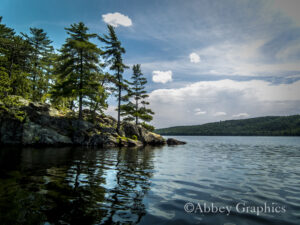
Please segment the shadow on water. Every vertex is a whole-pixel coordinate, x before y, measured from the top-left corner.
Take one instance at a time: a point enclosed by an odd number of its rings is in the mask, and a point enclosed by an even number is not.
[[[0,224],[126,224],[137,224],[145,214],[146,210],[142,200],[150,187],[150,179],[154,172],[153,158],[154,154],[153,148],[133,149],[110,149],[64,148],[45,148],[41,149],[27,148],[2,147],[0,151]]]
[[[187,142],[187,145],[173,146],[165,146],[159,149],[148,148],[138,149],[99,149],[77,148],[15,148],[5,147],[0,150],[0,225],[31,224],[138,224],[142,225],[155,224],[184,224],[259,225],[263,224],[298,225],[300,220],[300,193],[299,189],[300,171],[300,137],[180,137],[179,139]],[[241,212],[235,208],[240,201],[246,206],[261,207],[265,204],[279,206],[287,210],[276,213],[266,211],[259,214],[255,212]],[[198,203],[223,207],[232,207],[230,214],[209,211],[205,212],[196,211],[190,212],[186,211],[184,207],[188,203],[192,203],[196,207]]]

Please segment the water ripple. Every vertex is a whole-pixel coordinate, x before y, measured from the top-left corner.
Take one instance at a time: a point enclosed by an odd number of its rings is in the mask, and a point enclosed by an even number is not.
[[[300,137],[177,137],[181,139],[187,141],[187,145],[171,147],[135,149],[98,149],[76,148],[54,148],[38,149],[28,148],[20,149],[4,148],[0,150],[0,224],[180,224],[238,225],[245,224],[249,225],[266,224],[300,224]],[[204,207],[204,205],[214,207],[231,207],[230,213],[218,212],[201,212],[199,207]],[[256,211],[258,207],[278,207],[287,211],[278,213],[270,212],[262,212],[258,215]],[[248,212],[239,212],[238,204],[244,204],[249,207]],[[193,212],[187,212],[183,209],[186,203],[193,204]]]

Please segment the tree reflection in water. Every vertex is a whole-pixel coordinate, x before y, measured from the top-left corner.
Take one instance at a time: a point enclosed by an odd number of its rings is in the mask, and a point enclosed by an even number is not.
[[[5,147],[0,150],[0,224],[39,224],[43,223],[58,224],[137,224],[146,212],[143,202],[144,197],[150,187],[150,179],[154,171],[153,160],[154,152],[153,148],[148,147],[141,149],[98,149],[74,148],[18,149]]]

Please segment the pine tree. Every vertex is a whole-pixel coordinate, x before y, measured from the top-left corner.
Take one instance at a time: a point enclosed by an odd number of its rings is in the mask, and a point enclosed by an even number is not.
[[[50,97],[50,101],[53,106],[61,110],[70,109],[68,110],[73,110],[73,103],[76,99],[76,97],[73,98],[69,96],[69,94],[64,92],[63,82],[65,80],[60,72],[61,67],[63,66],[63,62],[60,60],[61,56],[60,54],[55,54],[57,55],[53,55],[53,67],[52,78],[51,80],[49,93]]]
[[[48,56],[44,58],[45,67],[44,70],[44,82],[43,89],[45,94],[43,94],[41,101],[45,103],[48,99],[51,103],[51,92],[53,85],[54,87],[55,80],[57,76],[55,76],[56,67],[58,58],[59,55],[57,53],[51,52],[46,55]]]
[[[23,40],[21,36],[14,36],[11,40],[7,45],[7,57],[8,63],[7,68],[7,72],[11,82],[12,91],[11,94],[16,95],[22,96],[26,98],[30,96],[31,92],[30,88],[32,84],[31,80],[29,79],[31,68],[30,60],[31,56],[30,56],[32,49],[31,45],[27,41]]]
[[[122,115],[125,116],[125,120],[130,121],[135,121],[136,125],[139,124],[139,119],[148,122],[152,120],[153,119],[152,115],[155,113],[150,109],[145,107],[150,104],[145,99],[149,97],[146,92],[145,87],[147,80],[143,75],[141,71],[141,66],[138,64],[134,65],[133,66],[133,74],[131,78],[132,82],[128,83],[130,84],[129,88],[129,92],[127,96],[128,99],[133,99],[133,102],[129,101],[126,105],[121,106],[122,111]]]
[[[107,61],[107,62],[110,66],[110,70],[114,71],[115,72],[112,81],[115,85],[116,89],[114,90],[118,93],[116,95],[118,103],[117,112],[118,110],[117,126],[117,130],[119,133],[120,129],[121,104],[122,100],[126,100],[122,97],[122,90],[126,89],[127,86],[123,77],[123,73],[126,68],[129,68],[123,62],[122,54],[125,54],[125,49],[121,46],[121,42],[119,41],[114,29],[114,27],[110,25],[107,26],[108,30],[108,35],[104,34],[103,37],[99,36],[98,35],[99,40],[105,44],[106,44],[105,49],[105,50],[102,54]]]
[[[5,101],[7,97],[11,90],[10,80],[8,74],[2,69],[4,68],[0,68],[0,100],[1,102]]]
[[[89,107],[90,112],[92,115],[91,119],[94,123],[97,112],[102,114],[103,113],[103,109],[107,109],[108,105],[106,101],[108,97],[108,94],[107,87],[105,87],[105,83],[106,83],[108,79],[107,74],[99,73],[98,74],[94,74],[93,82],[90,87],[89,92],[85,101],[85,105]]]
[[[5,84],[9,86],[9,88],[6,94],[9,95],[19,95],[25,97],[29,96],[30,90],[30,82],[28,78],[29,73],[30,69],[30,54],[32,50],[30,44],[19,36],[14,33],[13,29],[7,27],[3,24],[0,24],[0,68],[2,76],[1,79],[6,79]],[[2,18],[0,16],[0,23]]]
[[[54,88],[53,94],[71,99],[71,107],[73,109],[74,99],[78,99],[79,109],[79,119],[82,119],[82,112],[84,101],[84,99],[90,95],[92,89],[95,93],[98,91],[93,88],[99,84],[97,77],[99,74],[99,58],[101,51],[96,45],[90,42],[90,39],[96,37],[96,35],[87,33],[89,29],[81,22],[77,24],[72,24],[70,28],[65,28],[69,36],[60,51],[61,53],[58,59],[61,63],[59,64],[57,69],[59,80]]]
[[[13,29],[8,27],[4,24],[2,24],[2,16],[0,16],[0,49],[1,55],[2,57],[4,50],[5,52],[6,44],[10,39],[14,37],[15,33]]]
[[[7,51],[6,47],[10,40],[14,35],[15,34],[13,30],[14,29],[9,28],[5,25],[1,23],[2,21],[2,17],[0,17],[0,99],[3,101],[11,91],[11,83],[9,77],[7,68],[8,60],[6,54],[7,56]]]
[[[47,33],[42,29],[34,28],[30,28],[30,32],[31,36],[23,33],[22,34],[30,44],[32,47],[32,58],[31,56],[32,64],[32,69],[30,78],[32,81],[32,101],[40,101],[45,93],[46,95],[49,80],[47,76],[47,70],[51,61],[48,59],[53,52],[53,48],[51,45],[52,42],[47,35]]]

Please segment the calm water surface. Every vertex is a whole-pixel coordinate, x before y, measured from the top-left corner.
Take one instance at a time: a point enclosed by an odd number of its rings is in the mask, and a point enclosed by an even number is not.
[[[210,224],[214,225],[269,224],[300,224],[300,137],[175,137],[187,141],[187,145],[170,147],[135,149],[98,149],[76,148],[23,148],[1,147],[0,154],[0,224],[129,224]],[[207,211],[213,206],[217,209],[231,207],[230,213]],[[275,207],[281,211],[277,213],[273,211]],[[257,213],[258,207],[265,211]]]

